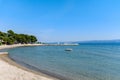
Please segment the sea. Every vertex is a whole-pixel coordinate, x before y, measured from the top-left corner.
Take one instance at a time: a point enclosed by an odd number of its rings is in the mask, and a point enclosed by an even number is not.
[[[106,44],[108,45],[102,44],[81,44],[83,45],[73,46],[39,46],[25,47],[21,47],[9,49],[5,49],[2,51],[8,51],[9,53],[9,57],[17,62],[21,65],[31,68],[38,71],[42,71],[44,73],[61,78],[61,80],[120,80],[120,44]],[[66,51],[64,50],[68,48],[72,49],[72,51]]]

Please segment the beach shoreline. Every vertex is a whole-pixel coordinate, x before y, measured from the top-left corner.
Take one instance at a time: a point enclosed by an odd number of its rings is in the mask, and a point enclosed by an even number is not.
[[[45,74],[44,73],[35,71],[31,69],[25,67],[17,63],[15,62],[17,61],[12,60],[9,56],[9,54],[5,53],[4,55],[4,52],[1,52],[0,55],[0,65],[3,65],[1,66],[0,67],[0,74],[3,74],[0,76],[0,80],[59,80],[59,79],[49,75]],[[12,48],[18,47],[31,46],[40,46],[43,44],[38,45],[40,44],[19,44],[15,45],[6,45],[0,46],[0,51],[1,49]],[[4,69],[2,69],[3,67],[4,65]],[[17,73],[19,74],[14,74]],[[12,78],[11,76],[12,74]],[[8,70],[10,71],[7,71]]]
[[[13,45],[0,45],[0,51],[2,49],[13,48],[18,47],[31,46],[41,46],[45,44],[15,44]]]

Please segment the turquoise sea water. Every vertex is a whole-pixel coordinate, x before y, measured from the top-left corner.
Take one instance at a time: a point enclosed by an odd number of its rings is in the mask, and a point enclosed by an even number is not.
[[[13,59],[19,62],[21,62],[32,66],[38,69],[49,72],[54,74],[59,75],[66,78],[66,79],[68,78],[72,80],[120,80],[120,45],[81,45],[77,46],[45,46],[27,47],[22,47],[10,49],[7,49],[10,55],[9,56]],[[67,48],[71,48],[74,50],[70,52],[66,52],[65,49]]]

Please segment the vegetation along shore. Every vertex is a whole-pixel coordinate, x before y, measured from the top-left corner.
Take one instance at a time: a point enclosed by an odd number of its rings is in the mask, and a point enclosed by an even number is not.
[[[37,38],[33,35],[23,34],[18,34],[11,30],[8,30],[7,33],[0,31],[0,45],[7,44],[7,45],[16,44],[32,44],[36,42],[37,42]]]

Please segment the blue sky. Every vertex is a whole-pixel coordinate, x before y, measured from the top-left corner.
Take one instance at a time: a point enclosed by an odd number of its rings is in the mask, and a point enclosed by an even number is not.
[[[120,39],[120,0],[0,0],[0,30],[5,32],[10,29],[11,29],[18,33],[32,34],[37,36],[40,42],[41,41],[45,42],[64,41],[75,41],[94,40],[103,40]]]

